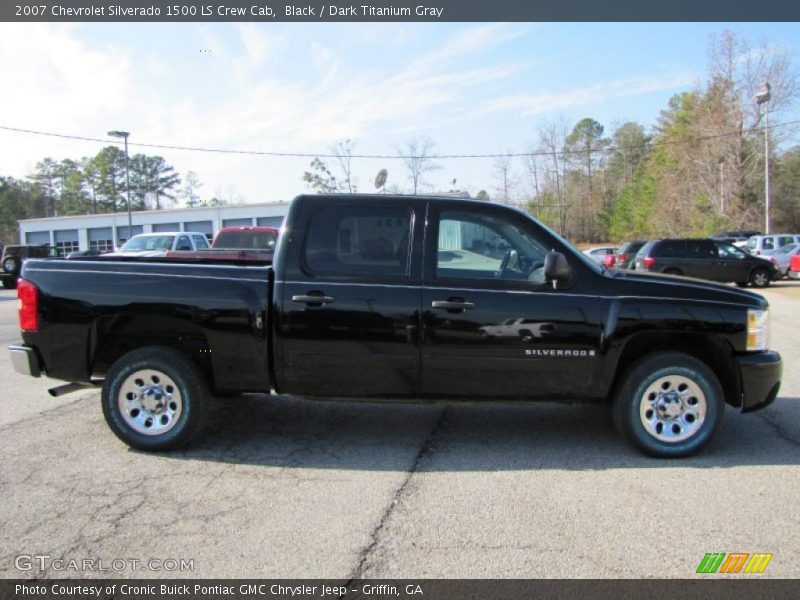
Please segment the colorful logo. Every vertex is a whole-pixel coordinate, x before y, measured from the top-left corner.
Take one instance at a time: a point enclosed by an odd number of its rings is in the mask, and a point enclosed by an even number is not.
[[[710,574],[708,573],[730,574],[739,573],[758,574],[763,573],[773,556],[773,553],[706,553],[696,571],[697,573]]]

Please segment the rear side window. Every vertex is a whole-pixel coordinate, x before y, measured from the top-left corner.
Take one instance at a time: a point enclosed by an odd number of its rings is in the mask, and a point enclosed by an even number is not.
[[[713,242],[706,240],[688,240],[686,243],[687,258],[699,259],[712,258],[716,257],[716,249]]]
[[[407,274],[409,259],[412,219],[410,209],[386,207],[360,207],[336,206],[318,209],[311,217],[303,257],[305,265],[311,272],[346,275],[403,276]]]
[[[197,249],[203,249],[208,248],[208,243],[205,237],[201,235],[193,235],[194,242]]]
[[[794,241],[793,237],[789,236],[783,236],[778,239],[778,246],[780,247],[789,244],[793,243]]]
[[[669,258],[684,258],[686,253],[684,240],[665,240],[658,244],[654,249],[653,255],[658,257]]]

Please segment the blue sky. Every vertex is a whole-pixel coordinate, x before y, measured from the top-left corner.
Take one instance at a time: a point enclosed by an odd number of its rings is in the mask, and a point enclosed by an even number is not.
[[[706,75],[708,37],[729,28],[755,45],[763,42],[800,51],[800,25],[792,23],[722,24],[716,23],[570,24],[502,23],[464,24],[289,23],[277,24],[16,24],[0,23],[0,70],[11,83],[0,96],[0,125],[95,137],[111,129],[130,129],[132,142],[249,150],[325,153],[337,139],[352,138],[357,153],[392,154],[411,137],[427,136],[435,142],[435,152],[446,154],[521,152],[536,142],[536,128],[544,121],[563,118],[569,127],[583,117],[594,117],[610,131],[622,120],[635,120],[649,127],[674,93],[690,89]],[[300,177],[311,159],[251,157],[164,150],[159,152],[182,173],[193,169],[204,183],[201,193],[254,202],[288,199],[306,189]],[[95,153],[103,144],[62,140],[0,131],[0,174],[25,176],[42,157],[73,158]],[[451,179],[472,192],[497,186],[492,159],[440,160],[442,168],[427,177],[429,191],[448,189]],[[409,187],[400,161],[366,159],[353,161],[360,191],[371,191],[375,172],[388,168],[390,185]],[[781,118],[797,118],[797,110]]]

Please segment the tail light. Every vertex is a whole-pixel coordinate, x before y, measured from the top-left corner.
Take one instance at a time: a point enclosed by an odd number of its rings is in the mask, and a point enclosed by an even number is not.
[[[38,288],[32,283],[24,279],[18,279],[17,294],[19,302],[19,323],[20,327],[23,332],[38,332],[39,323],[38,320]]]
[[[619,254],[617,258],[618,258],[619,262],[624,263],[628,258],[627,253],[623,253]]]
[[[616,262],[616,259],[615,255],[611,254],[610,255],[606,255],[604,259],[604,263],[605,267],[610,268],[614,267]]]
[[[655,258],[648,256],[643,259],[643,266],[648,269],[653,267],[655,264]]]

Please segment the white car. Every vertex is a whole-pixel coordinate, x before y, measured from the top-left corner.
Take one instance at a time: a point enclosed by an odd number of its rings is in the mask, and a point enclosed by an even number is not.
[[[112,253],[106,254],[106,256],[122,256],[155,257],[164,256],[168,251],[177,250],[183,250],[192,251],[209,248],[208,242],[204,234],[196,232],[161,232],[157,233],[144,233],[133,236],[118,250]]]
[[[600,265],[605,264],[606,257],[610,255],[616,255],[617,250],[617,246],[604,246],[602,247],[597,247],[584,250],[583,253],[589,257],[595,262]]]
[[[768,258],[777,265],[780,269],[782,276],[788,276],[791,257],[800,254],[800,243],[793,243],[782,246],[773,252]]]

